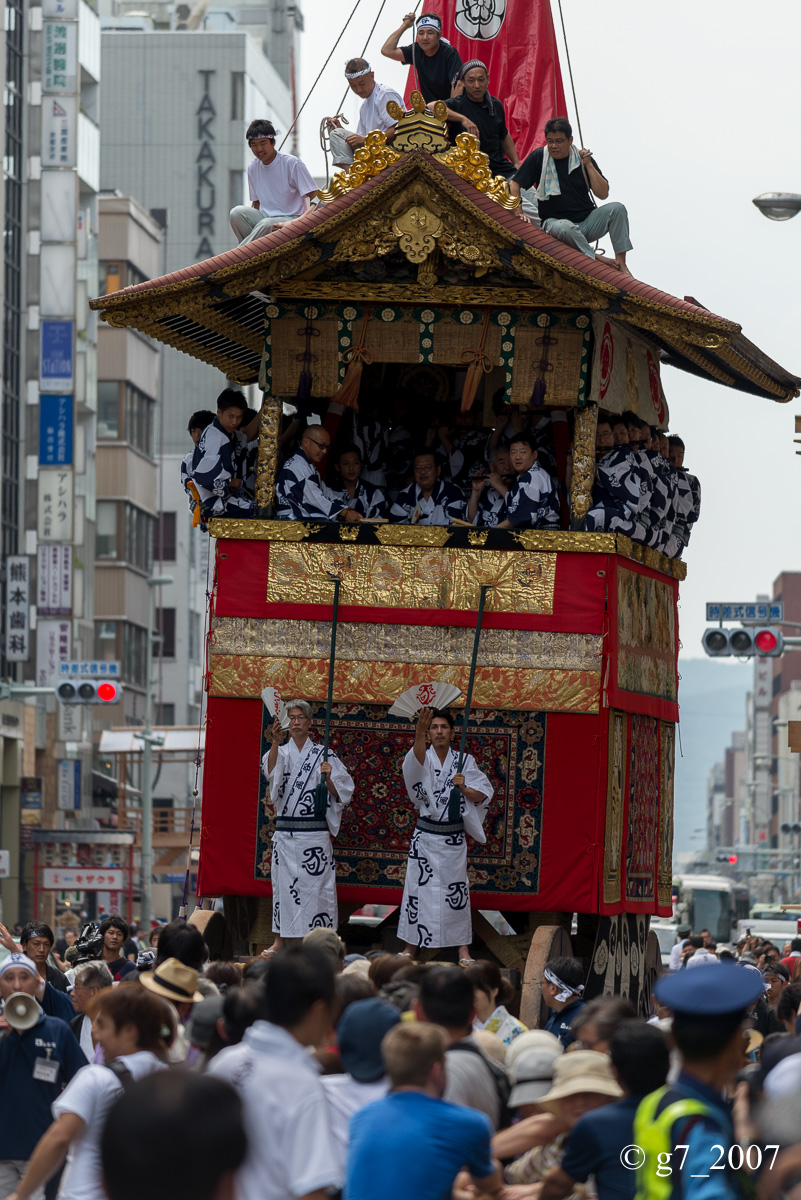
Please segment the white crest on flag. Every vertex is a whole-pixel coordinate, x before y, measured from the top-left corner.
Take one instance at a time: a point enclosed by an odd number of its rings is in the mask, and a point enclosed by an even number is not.
[[[455,21],[456,28],[466,37],[471,39],[486,40],[494,39],[500,31],[506,14],[507,0],[456,0]]]

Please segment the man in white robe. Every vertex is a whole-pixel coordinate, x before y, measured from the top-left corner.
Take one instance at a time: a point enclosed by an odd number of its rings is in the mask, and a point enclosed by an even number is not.
[[[353,796],[354,781],[337,756],[329,751],[328,761],[323,761],[323,747],[310,738],[311,708],[305,700],[288,701],[289,741],[282,746],[283,732],[278,718],[273,723],[271,748],[262,760],[262,769],[267,779],[276,816],[276,828],[273,840],[272,865],[274,952],[283,947],[285,938],[301,938],[313,928],[336,928],[338,923],[335,864],[332,841],[339,831],[343,809]],[[315,818],[315,789],[323,778],[327,784],[328,798],[325,817]]]
[[[471,962],[469,947],[472,937],[467,861],[466,833],[482,845],[487,841],[482,827],[494,791],[489,779],[477,766],[473,756],[466,753],[461,772],[457,769],[459,756],[451,745],[454,734],[454,720],[448,711],[423,709],[418,718],[414,745],[403,762],[403,775],[409,798],[418,812],[418,821],[410,845],[398,933],[406,944],[404,952],[412,956],[418,948],[433,946],[440,948],[458,946],[460,963]],[[449,798],[453,785],[461,792],[459,821],[449,823]],[[426,734],[432,744],[426,749]]]

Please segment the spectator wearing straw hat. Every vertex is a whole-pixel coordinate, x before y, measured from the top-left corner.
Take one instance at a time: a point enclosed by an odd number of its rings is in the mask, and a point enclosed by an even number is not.
[[[198,972],[175,958],[169,958],[157,965],[153,971],[141,974],[140,983],[151,992],[169,1001],[175,1010],[178,1022],[178,1031],[169,1051],[170,1062],[184,1062],[189,1051],[189,1043],[185,1033],[184,1024],[192,1010],[193,1005],[201,1002],[206,998],[198,989]]]

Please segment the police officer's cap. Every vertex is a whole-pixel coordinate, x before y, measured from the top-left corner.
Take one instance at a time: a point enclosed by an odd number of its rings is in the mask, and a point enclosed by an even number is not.
[[[739,968],[734,965],[721,964],[704,966],[693,971],[683,970],[658,980],[654,990],[657,1000],[677,1013],[702,1017],[734,1015],[750,1008],[763,995],[763,983],[757,972]]]

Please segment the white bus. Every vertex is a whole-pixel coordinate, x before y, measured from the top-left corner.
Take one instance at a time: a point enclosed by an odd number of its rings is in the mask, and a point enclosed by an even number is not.
[[[695,935],[703,929],[708,929],[713,940],[720,944],[730,944],[736,939],[738,922],[748,918],[750,903],[748,891],[745,887],[724,876],[687,874],[673,878],[674,916],[678,924],[688,923]]]

